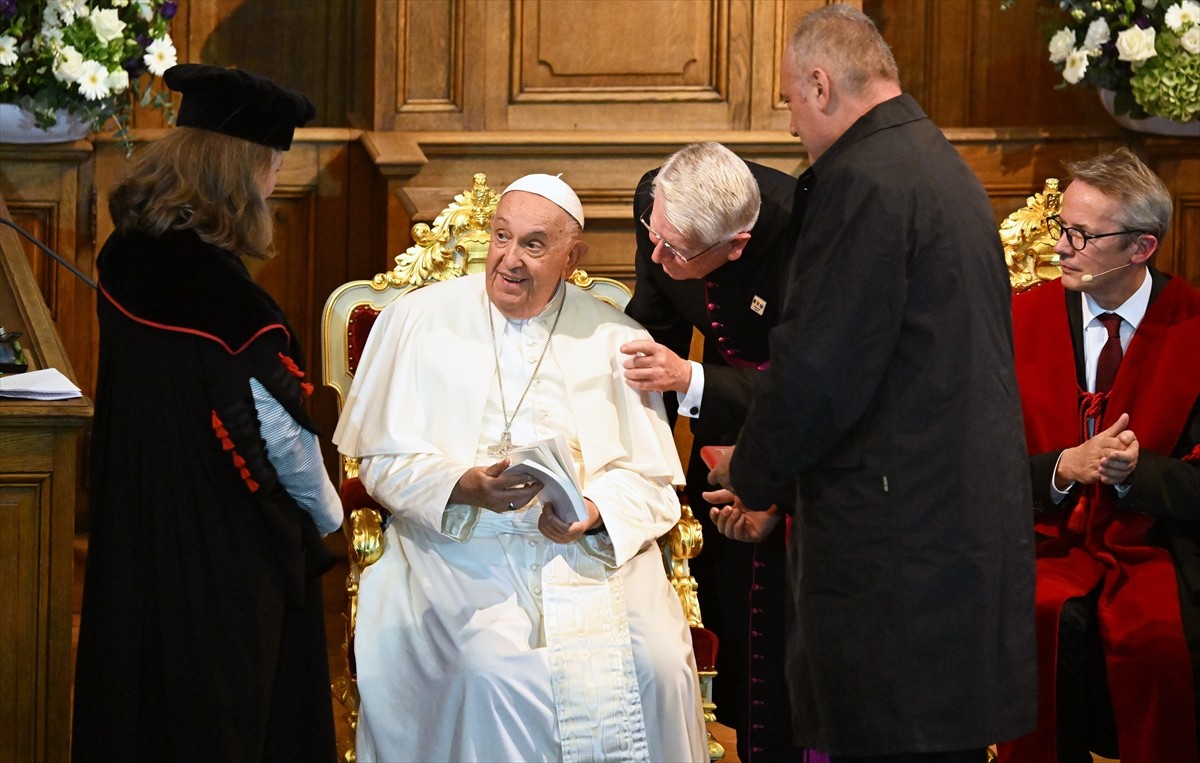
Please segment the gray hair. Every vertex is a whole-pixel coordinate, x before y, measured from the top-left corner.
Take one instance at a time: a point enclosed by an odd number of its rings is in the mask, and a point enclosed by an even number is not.
[[[879,81],[899,84],[899,74],[892,51],[880,34],[873,21],[860,11],[844,4],[833,4],[810,12],[799,21],[791,37],[788,52],[792,63],[802,68],[815,67],[826,69],[837,82],[848,90],[851,95],[861,96],[872,82]]]
[[[685,146],[667,159],[653,181],[652,194],[662,202],[664,216],[684,237],[707,244],[715,244],[731,239],[736,233],[751,231],[758,218],[761,202],[760,191],[757,182],[744,161],[726,147],[717,142],[702,142]]]
[[[1128,148],[1122,147],[1111,153],[1068,164],[1071,181],[1079,181],[1120,202],[1125,218],[1124,228],[1153,234],[1161,241],[1169,226],[1173,207],[1170,194],[1163,181]]]

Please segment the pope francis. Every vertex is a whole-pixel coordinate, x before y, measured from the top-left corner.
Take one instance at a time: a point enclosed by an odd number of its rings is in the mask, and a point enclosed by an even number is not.
[[[551,761],[706,761],[706,741],[690,635],[654,542],[680,518],[673,485],[683,483],[681,469],[659,394],[634,392],[623,382],[621,344],[650,336],[628,317],[564,281],[585,253],[583,209],[574,191],[556,176],[532,175],[515,180],[502,194],[495,214],[485,272],[429,286],[398,299],[382,313],[370,336],[334,438],[343,454],[359,457],[362,484],[393,516],[382,557],[362,574],[357,621],[356,654],[361,701],[357,746],[360,761]],[[512,447],[563,435],[579,471],[587,518],[567,524],[537,498],[541,485],[520,474],[505,473]]]

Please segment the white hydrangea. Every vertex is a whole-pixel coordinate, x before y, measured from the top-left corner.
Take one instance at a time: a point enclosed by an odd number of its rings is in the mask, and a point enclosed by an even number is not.
[[[1080,82],[1086,73],[1088,66],[1088,56],[1086,51],[1080,48],[1075,48],[1068,55],[1065,60],[1063,73],[1063,77],[1069,84],[1076,84]]]
[[[1103,44],[1109,41],[1111,37],[1110,29],[1107,21],[1103,18],[1097,18],[1092,21],[1088,28],[1083,46],[1087,50],[1096,50]]]
[[[1142,29],[1138,27],[1132,27],[1118,33],[1116,45],[1119,60],[1135,63],[1143,62],[1156,55],[1155,44],[1155,32],[1153,28]]]
[[[0,66],[8,66],[17,63],[17,39],[8,35],[0,35]]]
[[[120,19],[118,11],[114,8],[110,8],[95,11],[90,15],[89,20],[98,40],[102,43],[106,44],[121,37],[126,26],[125,22]]]
[[[1192,0],[1180,0],[1182,1],[1173,5],[1165,13],[1165,23],[1172,31],[1180,32],[1190,25],[1200,24],[1200,4]]]
[[[140,16],[143,20],[148,22],[153,19],[155,11],[151,3],[147,0],[136,0],[137,4],[137,10]]]
[[[147,47],[143,61],[149,71],[156,76],[160,76],[177,63],[177,52],[170,37],[166,36],[155,40]]]
[[[1143,0],[1142,4],[1144,8],[1149,9],[1153,9],[1157,4],[1159,0]]]
[[[89,100],[100,100],[110,95],[108,80],[109,74],[104,65],[97,61],[89,60],[82,64],[80,74],[77,80],[77,84],[82,95]]]
[[[82,56],[73,46],[65,45],[57,52],[53,69],[53,74],[58,81],[70,84],[77,81],[82,71],[83,60]]]
[[[1050,55],[1049,60],[1055,64],[1064,62],[1068,55],[1075,46],[1076,42],[1075,33],[1069,28],[1065,27],[1056,32],[1051,39],[1048,47]]]
[[[1200,25],[1194,25],[1186,32],[1180,36],[1180,45],[1189,53],[1195,55],[1200,55]]]

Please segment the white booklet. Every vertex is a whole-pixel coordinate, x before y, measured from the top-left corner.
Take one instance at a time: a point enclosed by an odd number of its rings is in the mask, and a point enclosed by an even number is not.
[[[515,448],[507,454],[512,463],[506,472],[528,474],[543,484],[543,489],[538,496],[543,503],[550,503],[558,517],[569,524],[588,518],[575,465],[565,438],[561,435],[526,446]]]
[[[82,397],[81,390],[57,369],[47,368],[23,373],[0,376],[0,397],[46,400],[57,400]]]

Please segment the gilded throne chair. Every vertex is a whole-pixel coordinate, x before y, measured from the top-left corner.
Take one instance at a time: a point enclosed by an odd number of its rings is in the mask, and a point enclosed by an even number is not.
[[[387,303],[428,284],[484,270],[490,237],[490,224],[499,196],[488,187],[484,174],[475,174],[471,188],[462,191],[430,224],[418,223],[412,229],[413,245],[395,258],[395,267],[371,279],[348,282],[328,296],[322,318],[323,380],[336,391],[340,409],[349,390],[371,327]],[[340,492],[344,511],[343,530],[347,536],[349,571],[346,582],[345,672],[333,682],[332,691],[343,707],[352,738],[339,740],[339,756],[348,763],[355,760],[353,732],[357,725],[359,698],[354,648],[358,587],[362,570],[379,559],[384,549],[383,519],[388,512],[369,496],[358,478],[358,460],[343,456]],[[666,572],[677,594],[692,633],[693,646],[700,674],[705,720],[715,721],[712,692],[717,646],[716,635],[703,627],[694,581],[687,562],[702,550],[702,530],[687,504],[681,500],[681,520],[660,542]],[[621,310],[632,296],[629,288],[617,280],[590,276],[578,268],[570,277],[571,282]],[[711,760],[722,758],[725,750],[709,734],[709,754]]]

